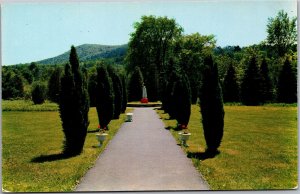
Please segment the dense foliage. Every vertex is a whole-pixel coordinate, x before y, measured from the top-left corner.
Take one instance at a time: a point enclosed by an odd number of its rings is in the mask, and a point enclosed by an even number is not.
[[[87,128],[89,124],[88,118],[89,104],[87,85],[86,81],[83,76],[79,66],[79,62],[75,47],[72,45],[70,55],[70,64],[66,64],[64,74],[61,79],[60,101],[59,106],[60,117],[61,117],[64,135],[65,135],[64,148],[63,152],[65,155],[72,156],[77,155],[81,153],[83,148],[87,132]]]
[[[202,118],[203,129],[207,147],[207,152],[213,154],[217,153],[218,147],[220,146],[223,135],[224,121],[224,112],[222,95],[222,91],[220,85],[218,73],[218,69],[217,65],[213,61],[212,57],[209,56],[204,59],[204,63],[205,67],[203,71],[202,78],[202,83],[200,89],[200,103]]]
[[[174,39],[178,39],[180,37],[183,30],[176,22],[174,19],[170,19],[166,17],[156,17],[151,15],[149,16],[142,16],[141,21],[134,24],[135,32],[131,34],[131,38],[129,42],[128,47],[127,59],[128,63],[127,70],[131,72],[133,71],[135,67],[140,67],[142,73],[144,78],[145,85],[147,89],[148,98],[152,101],[156,101],[160,99],[159,96],[161,92],[161,88],[160,85],[164,85],[164,81],[168,74],[166,65],[169,57],[172,57],[172,44]]]

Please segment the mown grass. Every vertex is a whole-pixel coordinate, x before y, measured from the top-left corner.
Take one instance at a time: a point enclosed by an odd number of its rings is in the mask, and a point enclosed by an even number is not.
[[[97,147],[98,143],[95,136],[96,129],[98,125],[96,109],[91,107],[89,114],[90,123],[84,147],[83,153],[78,156],[70,158],[64,158],[60,155],[62,148],[64,136],[62,130],[59,114],[57,111],[45,111],[41,112],[33,111],[29,112],[11,111],[2,111],[2,177],[3,189],[7,191],[18,192],[53,192],[72,191],[81,178],[94,163],[109,141],[114,135],[125,120],[125,114],[121,115],[119,120],[113,120],[110,124],[109,136],[101,148]]]
[[[46,102],[42,104],[36,105],[31,101],[29,100],[2,100],[2,110],[5,111],[57,111],[58,109],[58,104],[47,101]]]
[[[297,162],[297,156],[298,152],[297,143],[297,107],[263,106],[256,107],[236,106],[225,106],[225,124],[223,140],[220,149],[220,154],[212,158],[205,159],[201,157],[206,148],[201,121],[200,107],[193,104],[189,126],[189,130],[192,134],[188,142],[189,147],[183,149],[192,160],[195,166],[204,177],[210,186],[212,190],[258,190],[281,189],[292,189],[298,187]],[[158,112],[162,118],[167,128],[171,128],[171,133],[178,139],[178,132],[173,130],[176,125],[176,120],[168,120],[168,115],[159,110]]]

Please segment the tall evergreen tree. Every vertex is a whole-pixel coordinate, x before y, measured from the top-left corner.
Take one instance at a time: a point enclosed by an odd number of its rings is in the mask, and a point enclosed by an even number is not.
[[[176,106],[175,103],[174,94],[176,82],[180,79],[180,69],[178,65],[174,65],[173,67],[174,67],[167,81],[166,87],[163,94],[162,101],[162,106],[165,112],[169,114],[170,118],[176,119],[175,106]]]
[[[273,89],[271,80],[269,74],[269,70],[267,62],[265,58],[262,61],[260,69],[261,74],[262,78],[261,81],[261,101],[264,102],[271,102],[273,99]]]
[[[77,55],[76,50],[74,46],[72,46],[69,60],[71,65],[66,64],[64,74],[61,79],[60,101],[59,106],[60,116],[62,121],[63,131],[65,136],[63,153],[66,155],[71,156],[77,155],[81,153],[83,148],[87,132],[87,128],[89,124],[88,118],[89,106],[89,102],[87,88],[87,84],[84,79],[80,70],[79,65],[79,61]]]
[[[96,100],[97,84],[97,73],[92,73],[89,77],[88,86],[88,90],[90,102],[90,107],[95,107],[96,105]]]
[[[105,66],[101,64],[101,65],[97,67],[97,78],[96,107],[98,115],[98,118],[101,129],[108,129],[108,125],[113,118],[114,114],[114,95],[113,84]]]
[[[125,74],[123,74],[121,75],[122,87],[122,95],[123,95],[122,99],[122,103],[121,112],[124,113],[125,113],[127,105],[128,98],[127,85]]]
[[[140,101],[142,97],[143,78],[143,76],[141,72],[139,67],[136,67],[131,76],[128,87],[128,101]]]
[[[261,76],[257,63],[255,56],[252,56],[248,65],[247,69],[245,70],[245,74],[242,81],[241,88],[241,97],[242,103],[246,105],[250,105],[254,106],[255,105],[259,105],[261,102],[261,80],[262,80]]]
[[[191,90],[188,78],[187,77],[183,71],[178,78],[180,78],[174,82],[174,83],[172,95],[172,106],[174,110],[174,114],[175,118],[180,126],[187,126],[189,122],[191,111]]]
[[[224,121],[224,114],[225,114],[223,106],[222,91],[220,86],[218,72],[218,68],[216,64],[215,65],[212,58],[213,57],[209,56],[204,59],[204,64],[205,66],[203,72],[202,79],[202,83],[200,89],[199,95],[200,99],[200,104],[202,117],[202,121],[207,148],[207,153],[214,154],[218,153],[218,147],[220,146],[223,135]]]
[[[48,97],[50,101],[58,103],[59,102],[59,98],[60,82],[61,74],[61,70],[58,66],[53,72],[50,77],[49,81],[48,82]]]
[[[119,119],[119,115],[121,114],[122,102],[122,96],[123,98],[122,89],[122,83],[120,77],[118,73],[112,66],[108,66],[108,72],[110,77],[111,77],[113,85],[114,97],[114,112],[113,119]]]
[[[223,89],[223,94],[224,102],[238,102],[240,101],[239,94],[239,87],[237,81],[236,72],[231,62],[228,68],[227,73],[224,80]]]
[[[297,102],[297,80],[295,72],[293,70],[290,62],[289,59],[286,59],[283,66],[279,76],[278,85],[278,102],[289,103],[293,103]]]

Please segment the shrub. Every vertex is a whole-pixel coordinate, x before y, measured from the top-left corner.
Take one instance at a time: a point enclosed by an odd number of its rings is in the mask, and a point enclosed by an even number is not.
[[[202,117],[202,121],[207,148],[206,152],[214,154],[218,152],[218,147],[220,146],[223,135],[224,121],[224,111],[223,104],[222,93],[219,81],[218,73],[218,69],[216,63],[215,65],[212,58],[213,57],[209,56],[204,59],[204,64],[205,66],[203,72],[202,79],[202,83],[200,89],[200,104]]]
[[[39,82],[35,82],[34,84],[33,82],[32,90],[31,95],[32,93],[32,100],[34,103],[35,104],[41,104],[45,102],[46,97],[47,89],[45,84]]]
[[[100,127],[103,129],[107,128],[108,125],[113,118],[114,110],[114,93],[112,81],[108,74],[107,69],[102,63],[101,65],[97,67],[97,79],[96,106]]]
[[[84,79],[80,70],[79,66],[79,62],[76,51],[75,46],[71,46],[70,61],[71,66],[68,64],[65,65],[65,69],[64,74],[61,79],[61,83],[60,98],[59,108],[60,116],[62,121],[63,131],[65,136],[63,153],[68,156],[72,156],[77,155],[81,153],[83,148],[87,132],[87,128],[89,124],[88,117],[89,108],[89,104],[87,88],[87,84]]]

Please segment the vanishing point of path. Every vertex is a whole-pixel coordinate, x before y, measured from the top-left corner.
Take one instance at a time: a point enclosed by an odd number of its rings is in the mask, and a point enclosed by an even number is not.
[[[133,112],[133,122],[125,122],[97,160],[95,166],[88,171],[86,175],[82,178],[81,183],[77,186],[76,191],[152,191],[209,190],[208,186],[194,167],[190,159],[188,159],[169,131],[164,129],[164,125],[153,108],[135,108]]]

